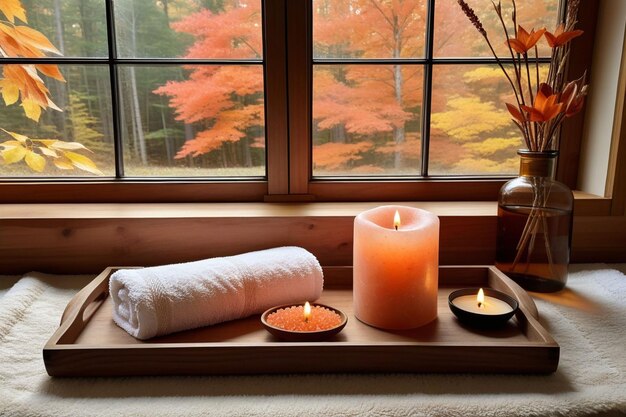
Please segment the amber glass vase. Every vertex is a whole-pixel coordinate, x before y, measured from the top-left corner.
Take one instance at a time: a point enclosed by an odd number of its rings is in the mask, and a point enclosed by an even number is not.
[[[496,266],[525,289],[538,292],[554,292],[563,289],[566,283],[570,252],[572,223],[573,197],[571,190],[566,185],[554,180],[555,163],[558,151],[535,152],[520,150],[520,175],[504,184],[499,193]]]

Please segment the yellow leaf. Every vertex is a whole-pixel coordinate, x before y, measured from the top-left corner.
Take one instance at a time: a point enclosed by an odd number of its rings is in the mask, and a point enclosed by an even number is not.
[[[65,170],[71,170],[75,168],[72,164],[68,159],[64,158],[58,158],[53,161],[55,166],[60,169]]]
[[[25,11],[21,4],[20,0],[0,0],[0,9],[4,14],[10,22],[14,23],[14,18],[16,17],[22,21],[27,23],[26,15]]]
[[[4,129],[0,128],[0,130],[1,130],[8,134],[17,140],[22,143],[24,143],[29,139],[27,136],[8,131]]]
[[[34,171],[38,172],[42,172],[44,170],[46,162],[44,157],[29,150],[25,157],[25,161],[30,168]]]
[[[104,175],[97,167],[95,163],[89,158],[80,154],[70,151],[66,151],[65,155],[71,162],[74,166],[78,168],[89,172],[98,175]]]
[[[24,99],[21,105],[24,109],[24,111],[27,117],[37,122],[38,122],[41,114],[41,107],[34,100],[28,99]]]
[[[19,87],[14,83],[7,79],[3,79],[5,80],[0,81],[0,86],[2,89],[2,95],[6,105],[10,105],[15,103],[19,98]]]
[[[58,157],[58,154],[52,149],[45,147],[39,147],[39,149],[44,155],[52,157]]]
[[[59,55],[62,53],[47,39],[47,37],[40,32],[27,26],[15,26],[15,29],[20,38],[21,41],[32,46],[44,51],[50,52]]]
[[[36,141],[46,146],[47,147],[53,147],[52,144],[53,146],[56,142],[60,142],[58,140],[54,139],[37,139],[34,141]]]
[[[26,154],[27,154],[28,150],[22,146],[16,146],[2,151],[2,156],[4,160],[7,164],[10,164],[18,162],[22,160]]]
[[[58,141],[57,139],[56,143],[54,143],[48,146],[54,149],[65,150],[76,150],[83,149],[88,150],[85,146],[77,142],[68,142]]]

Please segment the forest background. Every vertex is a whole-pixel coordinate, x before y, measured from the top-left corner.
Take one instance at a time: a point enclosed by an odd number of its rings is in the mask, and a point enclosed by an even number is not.
[[[225,60],[247,59],[258,62],[244,65],[119,65],[120,109],[125,175],[133,176],[265,176],[265,145],[261,0],[114,0],[117,52],[120,58],[187,58]],[[406,63],[402,65],[341,63],[341,59],[419,59],[425,57],[426,0],[313,0],[313,75],[313,175],[420,175],[424,69],[423,63]],[[482,39],[466,19],[455,0],[437,0],[435,14],[429,168],[430,175],[491,175],[514,174],[518,167],[516,152],[523,143],[503,103],[511,100],[508,85],[497,65],[460,63],[450,64],[436,63],[438,58],[490,57]],[[80,142],[94,152],[90,156],[105,175],[115,175],[111,94],[108,65],[97,64],[59,64],[66,82],[43,77],[53,100],[64,111],[46,110],[37,123],[27,118],[18,105],[5,106],[0,111],[0,128],[35,138],[50,138]],[[65,57],[108,57],[104,0],[22,0],[30,26],[46,35]],[[518,19],[522,26],[555,28],[558,5],[556,0],[518,0]],[[503,57],[507,53],[496,16],[489,1],[470,1]],[[1,176],[42,176],[22,164],[0,165]],[[79,171],[61,171],[52,166],[43,173],[50,176],[86,175]],[[549,56],[549,48],[542,44],[538,55]]]

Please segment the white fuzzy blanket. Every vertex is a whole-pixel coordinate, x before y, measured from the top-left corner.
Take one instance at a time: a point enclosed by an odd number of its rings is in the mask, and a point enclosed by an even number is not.
[[[232,416],[236,415],[257,416],[317,415],[352,416],[373,415],[396,416],[412,415],[463,416],[475,415],[498,416],[522,415],[537,416],[626,415],[626,276],[615,270],[597,269],[571,273],[566,291],[557,295],[536,297],[542,320],[561,346],[561,360],[557,373],[545,376],[383,374],[373,375],[288,375],[280,376],[105,378],[53,379],[46,374],[42,358],[42,347],[57,326],[64,307],[77,290],[88,282],[91,277],[64,277],[32,273],[25,276],[9,289],[0,292],[0,416],[190,416],[203,415]]]

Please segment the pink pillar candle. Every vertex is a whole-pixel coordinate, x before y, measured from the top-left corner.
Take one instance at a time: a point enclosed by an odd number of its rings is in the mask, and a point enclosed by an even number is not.
[[[361,321],[378,328],[387,329],[407,329],[419,327],[433,321],[437,316],[439,232],[439,220],[437,216],[424,210],[403,206],[383,206],[360,213],[355,219],[354,228],[354,250],[353,283],[355,316]],[[394,224],[395,211],[399,213],[400,221],[397,230]]]

